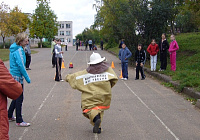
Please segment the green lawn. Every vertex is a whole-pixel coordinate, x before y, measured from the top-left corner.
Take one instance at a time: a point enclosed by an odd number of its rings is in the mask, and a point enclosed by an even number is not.
[[[8,61],[9,59],[9,51],[10,53],[9,49],[0,49],[0,59],[2,59],[4,61]],[[31,49],[31,54],[39,53],[37,52],[39,51],[32,50]]]
[[[176,36],[176,40],[177,40],[179,46],[179,50],[177,52],[177,70],[174,72],[170,71],[170,61],[168,56],[168,63],[167,70],[161,73],[171,76],[174,81],[179,81],[181,86],[179,88],[180,92],[184,86],[191,87],[195,88],[197,91],[200,91],[200,33],[183,33],[185,34],[180,34]],[[118,47],[115,47],[108,50],[116,52],[118,55],[119,50]],[[158,58],[157,70],[158,70],[160,66],[159,57]],[[149,62],[148,60],[145,65],[146,67],[150,67]],[[168,41],[170,42],[169,38]]]

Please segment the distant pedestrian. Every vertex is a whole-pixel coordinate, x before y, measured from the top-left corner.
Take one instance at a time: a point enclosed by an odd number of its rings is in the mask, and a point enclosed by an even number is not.
[[[68,39],[66,37],[65,44],[65,51],[69,50],[68,49]]]
[[[55,56],[55,48],[54,48],[56,44],[56,40],[55,37],[51,43],[51,47],[52,61],[52,68],[54,68],[56,63]]]
[[[62,56],[63,53],[61,45],[61,40],[59,39],[57,39],[57,44],[55,46],[55,51],[56,65],[56,72],[55,81],[60,82],[58,81],[63,81],[61,75],[61,67],[63,60],[63,54]]]
[[[76,51],[78,51],[78,48],[80,44],[79,39],[77,39],[76,42]]]
[[[144,51],[141,44],[139,44],[135,53],[136,68],[136,76],[135,80],[138,80],[139,78],[139,71],[140,71],[142,79],[140,80],[144,80],[145,78],[144,69],[143,69],[146,59],[146,54],[145,49]]]
[[[29,38],[27,44],[25,47],[26,63],[26,70],[32,70],[28,67],[30,67],[31,60],[31,56],[30,43]]]
[[[89,49],[88,48],[88,40],[86,38],[85,45],[85,50]]]
[[[163,71],[166,70],[167,66],[167,49],[169,48],[169,44],[166,38],[166,34],[164,32],[162,35],[162,38],[159,43],[160,56],[160,60],[161,64],[160,69],[159,71]]]
[[[93,129],[93,133],[97,133],[100,134],[101,132],[101,125],[104,113],[104,111],[109,109],[110,108],[111,98],[111,88],[117,83],[118,79],[115,73],[111,67],[105,62],[105,57],[103,58],[97,53],[93,53],[90,57],[89,67],[86,69],[73,74],[70,74],[66,76],[66,81],[69,82],[70,86],[73,88],[78,90],[82,92],[81,101],[81,106],[83,113],[84,116],[89,119],[91,124],[94,126]]]
[[[90,51],[93,50],[93,41],[91,39],[87,42],[89,43],[89,47]]]
[[[12,98],[10,99],[16,100],[22,93],[22,87],[20,83],[15,80],[14,79],[5,66],[2,60],[0,58],[0,140],[9,140],[9,133],[8,135],[9,129],[8,117],[7,106],[7,97]],[[13,116],[13,120],[15,119]]]
[[[27,82],[28,83],[32,82],[31,81],[25,68],[26,63],[26,59],[24,49],[23,49],[27,43],[28,39],[27,35],[24,33],[19,33],[16,37],[15,42],[10,47],[10,72],[14,79],[20,83],[21,83],[22,88],[24,87],[23,78],[24,80],[24,77]],[[13,117],[13,113],[15,109],[16,115],[16,125],[18,126],[25,127],[30,126],[30,123],[25,123],[22,117],[22,105],[24,97],[22,91],[21,95],[15,100],[12,100],[8,111],[8,115],[9,121],[15,121],[15,117]]]
[[[100,43],[101,47],[101,50],[103,50],[103,45],[104,43],[102,38]]]
[[[148,46],[147,51],[149,52],[151,61],[151,71],[156,71],[157,59],[157,53],[159,52],[159,48],[157,44],[156,43],[155,39],[152,39],[152,41],[150,45]]]
[[[169,49],[170,57],[171,69],[172,71],[176,71],[176,52],[179,48],[177,41],[175,40],[175,36],[173,35],[172,34],[170,38],[171,40],[171,41]]]
[[[118,57],[119,55],[119,58],[121,61],[122,72],[123,78],[120,79],[124,80],[128,80],[128,63],[129,59],[132,55],[132,54],[124,42],[122,45],[122,49],[120,49],[119,53]]]

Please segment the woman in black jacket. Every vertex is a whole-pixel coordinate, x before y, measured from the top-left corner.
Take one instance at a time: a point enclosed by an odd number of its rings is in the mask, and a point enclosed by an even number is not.
[[[160,69],[159,71],[163,71],[166,70],[167,66],[167,49],[169,49],[169,44],[166,38],[166,34],[164,32],[162,35],[162,38],[159,43],[160,56],[160,60],[161,64]]]

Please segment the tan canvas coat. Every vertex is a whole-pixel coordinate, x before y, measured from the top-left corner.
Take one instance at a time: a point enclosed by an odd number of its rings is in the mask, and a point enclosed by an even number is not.
[[[69,82],[70,86],[73,88],[78,90],[82,92],[82,101],[81,103],[83,111],[87,109],[91,109],[98,106],[105,107],[103,110],[105,110],[109,108],[111,101],[111,88],[117,83],[118,79],[115,73],[112,68],[108,68],[108,70],[100,74],[91,74],[89,73],[85,70],[72,74],[66,76],[66,81]]]

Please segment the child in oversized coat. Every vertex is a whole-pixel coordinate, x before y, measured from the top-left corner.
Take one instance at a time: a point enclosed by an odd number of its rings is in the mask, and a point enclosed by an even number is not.
[[[97,133],[100,134],[101,132],[101,124],[104,112],[104,110],[108,110],[110,108],[111,98],[111,88],[117,83],[118,79],[115,73],[111,67],[105,62],[104,63],[105,57],[103,58],[97,53],[93,53],[90,57],[89,67],[86,69],[82,71],[77,72],[73,74],[70,74],[66,76],[66,81],[69,82],[70,86],[73,88],[78,90],[82,92],[81,101],[81,106],[83,113],[84,116],[89,119],[91,123],[94,127],[93,128],[93,133]]]
[[[177,41],[175,40],[175,36],[173,35],[172,34],[170,38],[171,40],[171,41],[169,49],[170,57],[171,69],[172,71],[176,71],[176,52],[179,48]]]

